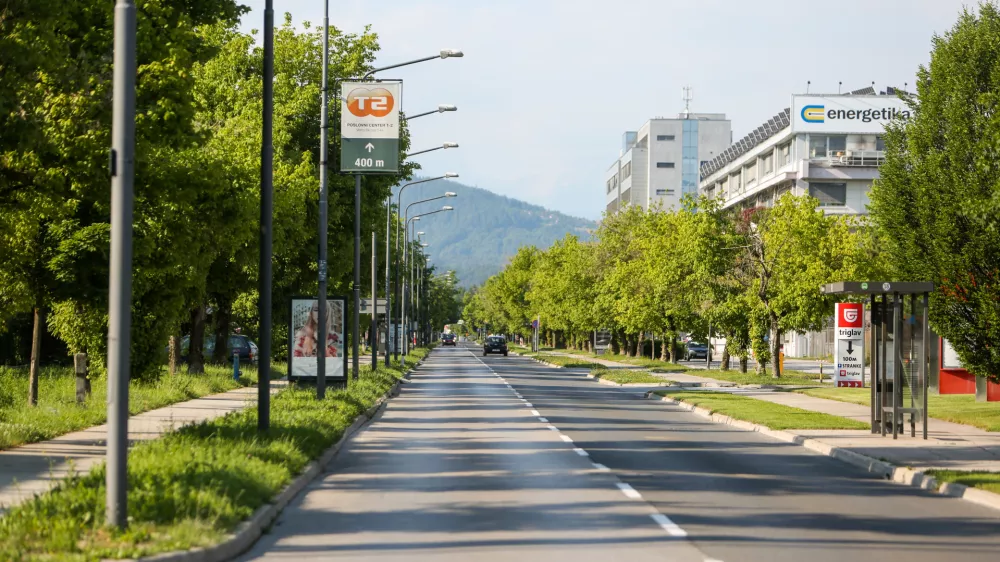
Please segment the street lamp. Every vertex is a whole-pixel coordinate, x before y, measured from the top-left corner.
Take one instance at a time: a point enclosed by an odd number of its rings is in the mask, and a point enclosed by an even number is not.
[[[408,271],[407,267],[412,264],[410,257],[411,252],[409,246],[410,235],[409,235],[411,223],[419,220],[423,217],[439,213],[453,210],[454,208],[450,206],[444,206],[440,209],[428,212],[406,219],[404,226],[404,256],[403,269]],[[411,284],[407,283],[403,288],[402,295],[402,320],[401,324],[405,327],[409,306],[408,291]],[[404,355],[409,350],[408,342],[404,340]],[[425,232],[418,232],[417,235],[423,235]],[[409,330],[404,332],[408,334]]]
[[[433,114],[438,113],[448,112],[452,112],[457,111],[458,108],[456,106],[448,104],[440,104],[436,110],[429,111],[417,114],[410,116],[405,116],[405,120],[409,121],[416,118]]]
[[[374,69],[365,74],[364,79],[366,80],[370,78],[376,73],[386,70],[392,69],[437,59],[456,58],[464,57],[464,53],[460,50],[449,49],[445,49],[440,51],[438,55],[431,56],[387,66]]]
[[[439,146],[411,153],[404,155],[404,159],[413,156],[430,152],[443,149],[455,148],[459,147],[459,144],[454,142],[446,142]]]

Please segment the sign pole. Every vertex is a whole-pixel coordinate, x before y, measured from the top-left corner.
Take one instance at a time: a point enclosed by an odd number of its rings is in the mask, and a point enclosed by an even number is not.
[[[357,381],[359,374],[359,324],[360,316],[359,312],[360,306],[360,239],[361,207],[361,173],[355,173],[355,209],[354,224],[355,228],[354,237],[354,271],[353,294],[354,305],[353,310],[353,316],[352,369],[354,380]]]
[[[386,309],[385,316],[385,365],[388,369],[390,365],[390,331],[392,319],[391,308],[391,302],[390,279],[391,272],[390,249],[390,232],[391,200],[391,190],[386,201],[386,210],[387,218],[386,222],[385,279]]]
[[[115,8],[112,142],[111,163],[111,249],[109,291],[108,353],[108,393],[107,402],[108,434],[106,456],[106,502],[107,524],[121,529],[127,527],[127,503],[128,399],[130,371],[130,341],[132,286],[132,253],[134,185],[136,49],[136,5],[132,0],[118,0]]]
[[[377,242],[376,233],[373,229],[372,238],[371,279],[373,307],[371,329],[370,328],[371,335],[370,339],[371,343],[371,348],[372,370],[376,372],[378,365],[378,347],[377,343],[379,338],[378,323],[378,317],[377,276],[377,263],[376,259],[377,253]]]

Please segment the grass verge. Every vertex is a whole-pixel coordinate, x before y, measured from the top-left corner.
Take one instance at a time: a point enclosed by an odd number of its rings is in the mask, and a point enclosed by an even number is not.
[[[602,379],[621,384],[635,384],[639,383],[646,384],[657,384],[668,383],[667,379],[655,376],[646,371],[638,371],[614,369],[608,369],[601,367],[597,367],[592,370],[590,374],[596,378]]]
[[[869,429],[868,424],[842,417],[819,413],[738,395],[722,392],[657,390],[654,394],[671,398],[710,410],[713,413],[717,413],[764,426],[777,430],[794,429]]]
[[[524,356],[535,358],[548,363],[568,368],[592,368],[597,367],[600,365],[582,358],[572,357],[542,353],[532,354],[529,353]]]
[[[925,472],[937,479],[939,483],[950,482],[981,489],[987,491],[1000,494],[1000,472],[970,471],[931,470]]]
[[[936,395],[928,394],[928,415],[934,418],[975,427],[992,432],[1000,432],[1000,402],[976,402],[974,395]],[[800,389],[795,391],[811,396],[868,406],[870,402],[870,388],[840,388],[832,387],[830,388],[820,388]]]
[[[106,421],[107,407],[107,378],[92,379],[92,394],[84,404],[77,404],[75,375],[71,367],[44,367],[39,374],[38,404],[34,407],[28,406],[28,368],[0,367],[0,450],[46,440],[71,432],[102,424]],[[243,375],[238,383],[232,379],[232,367],[205,365],[206,373],[202,375],[179,374],[174,376],[164,375],[154,382],[131,381],[129,393],[129,410],[132,415],[180,402],[257,383],[257,368],[249,365],[242,368]],[[274,376],[284,376],[275,369]]]
[[[759,376],[753,372],[741,373],[736,370],[721,371],[717,369],[711,370],[700,370],[689,374],[742,385],[751,385],[755,384],[766,385],[816,385],[818,376],[801,373],[786,371],[781,378],[775,379],[769,375]]]
[[[207,422],[186,427],[153,441],[140,444],[129,452],[129,528],[121,532],[105,527],[105,471],[103,465],[87,474],[66,479],[59,488],[11,509],[0,521],[0,559],[92,560],[107,558],[132,558],[214,544],[276,495],[316,457],[338,440],[354,419],[372,405],[403,374],[396,361],[391,369],[382,368],[375,372],[363,367],[360,378],[346,390],[331,391],[323,401],[316,400],[314,389],[293,386],[272,398],[271,429],[265,435],[257,432],[257,408],[250,408]],[[427,349],[417,349],[407,358],[411,363],[426,355]]]

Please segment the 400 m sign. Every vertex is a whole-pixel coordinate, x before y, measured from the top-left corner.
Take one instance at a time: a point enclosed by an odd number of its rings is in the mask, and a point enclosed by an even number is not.
[[[399,165],[399,155],[401,82],[343,82],[341,86],[341,172],[360,173],[372,172],[397,173]]]

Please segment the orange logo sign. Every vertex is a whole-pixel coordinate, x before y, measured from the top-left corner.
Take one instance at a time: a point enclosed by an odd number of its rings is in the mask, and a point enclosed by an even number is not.
[[[350,92],[347,97],[347,106],[349,111],[354,115],[358,117],[372,116],[377,117],[384,117],[390,113],[394,107],[394,99],[391,93],[387,90],[383,88],[366,89],[358,88]]]

